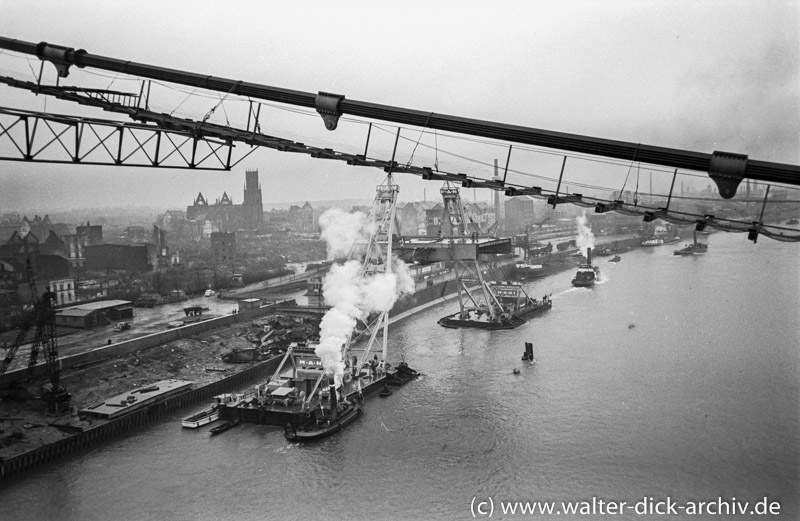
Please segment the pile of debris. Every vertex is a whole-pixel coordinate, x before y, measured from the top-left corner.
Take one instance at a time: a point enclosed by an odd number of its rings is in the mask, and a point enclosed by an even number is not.
[[[255,347],[242,349],[234,349],[222,355],[222,360],[227,363],[246,363],[264,360],[284,353],[291,343],[305,343],[318,341],[320,319],[315,317],[299,317],[284,315],[272,315],[263,319],[253,321],[249,330],[241,333]]]

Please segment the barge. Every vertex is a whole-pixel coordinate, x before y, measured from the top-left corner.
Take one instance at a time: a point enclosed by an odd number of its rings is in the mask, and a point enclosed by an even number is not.
[[[226,431],[238,425],[241,421],[240,419],[237,418],[226,421],[218,426],[214,427],[209,431],[211,435],[216,435]]]
[[[465,308],[458,312],[440,319],[437,324],[449,328],[461,328],[468,327],[493,330],[502,329],[511,329],[526,323],[527,319],[552,307],[552,301],[549,295],[544,295],[541,300],[529,297],[520,283],[507,281],[502,283],[494,282],[488,284],[489,295],[494,305],[483,309],[475,309]]]
[[[214,397],[215,401],[212,405],[202,410],[187,417],[182,420],[182,427],[187,428],[195,429],[219,420],[220,415],[219,408],[222,403],[228,404],[236,400],[236,394],[226,393]]]

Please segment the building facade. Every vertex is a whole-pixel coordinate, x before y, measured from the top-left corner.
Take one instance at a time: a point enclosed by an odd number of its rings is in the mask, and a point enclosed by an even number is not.
[[[88,245],[85,250],[86,254],[86,269],[95,271],[114,270],[124,270],[132,272],[139,272],[150,271],[157,263],[157,254],[155,246],[149,243],[135,245],[107,244]]]
[[[290,206],[288,214],[288,220],[287,224],[290,230],[296,233],[312,233],[316,231],[316,226],[314,220],[314,208],[306,201],[303,206],[294,205]]]
[[[87,221],[87,225],[80,225],[76,227],[76,235],[83,235],[87,237],[87,244],[92,245],[103,243],[103,229],[102,225],[92,225]]]
[[[235,261],[236,247],[236,237],[235,233],[219,232],[213,232],[210,237],[211,241],[212,264],[215,266],[233,266]]]
[[[526,195],[507,198],[505,204],[505,229],[508,234],[516,234],[525,232],[525,230],[535,224],[537,219],[537,203],[544,204],[544,201],[538,201],[534,198]]]

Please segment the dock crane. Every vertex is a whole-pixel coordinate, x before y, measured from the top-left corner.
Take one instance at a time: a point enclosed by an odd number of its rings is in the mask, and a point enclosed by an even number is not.
[[[49,383],[43,386],[41,398],[47,403],[48,412],[55,414],[61,414],[68,409],[71,396],[60,384],[60,374],[61,370],[58,352],[55,318],[55,308],[56,294],[48,289],[39,297],[31,261],[27,258],[26,265],[26,274],[33,306],[32,315],[22,325],[14,341],[0,364],[0,379],[4,375],[13,361],[16,354],[30,330],[34,328],[34,334],[31,345],[28,363],[28,371],[30,378],[34,376],[40,350],[44,353],[46,370],[49,377]]]

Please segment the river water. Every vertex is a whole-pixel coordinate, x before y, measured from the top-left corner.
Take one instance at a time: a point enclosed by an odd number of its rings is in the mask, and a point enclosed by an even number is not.
[[[798,519],[800,487],[800,272],[798,246],[764,239],[755,245],[742,234],[712,234],[708,254],[684,258],[671,255],[677,245],[628,252],[617,265],[599,257],[604,282],[591,289],[570,287],[571,270],[532,282],[527,288],[532,297],[553,292],[554,309],[513,331],[448,330],[436,325],[436,318],[455,311],[456,303],[440,305],[392,327],[390,338],[395,361],[401,356],[425,375],[386,398],[368,398],[364,416],[342,433],[304,447],[287,443],[280,428],[246,424],[211,438],[206,428],[195,431],[181,429],[180,420],[189,410],[51,465],[43,466],[0,485],[0,520],[56,519],[80,521],[118,519],[366,520],[381,519],[471,519],[475,508],[488,511],[491,496],[495,519],[534,517],[501,513],[500,501],[626,501],[629,506],[642,501],[709,502],[736,501],[780,503],[780,519]],[[656,519],[629,509],[618,516],[547,514],[540,519]],[[748,515],[687,515],[671,519],[751,519]],[[530,366],[520,360],[526,340],[533,342],[536,362]]]

